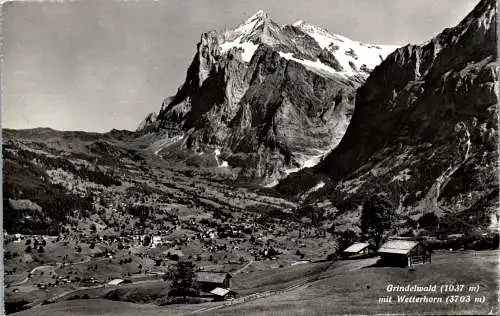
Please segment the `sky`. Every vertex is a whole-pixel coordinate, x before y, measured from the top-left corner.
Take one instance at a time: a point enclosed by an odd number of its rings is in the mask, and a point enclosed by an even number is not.
[[[480,0],[311,0],[307,1],[275,0],[228,0],[102,1],[85,0],[81,1],[37,2],[10,2],[2,6],[2,63],[1,68],[2,90],[1,99],[3,128],[24,128],[49,127],[59,130],[76,130],[105,132],[114,128],[134,130],[148,113],[159,111],[163,99],[175,93],[184,80],[202,32],[233,28],[261,9],[268,13],[273,20],[280,24],[291,24],[298,20],[324,27],[332,33],[341,34],[352,39],[369,43],[402,45],[424,43],[447,27],[455,26]]]

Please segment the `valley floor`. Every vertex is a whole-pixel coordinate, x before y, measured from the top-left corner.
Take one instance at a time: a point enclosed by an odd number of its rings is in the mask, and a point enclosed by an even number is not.
[[[376,259],[351,260],[332,262],[307,263],[290,267],[243,273],[234,277],[234,287],[244,297],[254,296],[253,298],[241,303],[244,299],[237,299],[233,304],[225,306],[221,303],[209,303],[186,305],[172,305],[161,307],[150,304],[137,304],[99,299],[66,301],[37,307],[14,315],[126,315],[182,315],[189,314],[220,315],[328,315],[351,314],[408,314],[413,315],[436,314],[498,314],[498,260],[500,251],[439,251],[433,257],[431,264],[419,265],[410,268],[380,267],[372,266]],[[437,292],[388,292],[387,285],[437,285]],[[442,298],[443,302],[425,303],[398,302],[398,296]],[[462,292],[440,293],[441,285],[464,285]],[[256,293],[265,293],[270,291],[271,295],[255,299]],[[450,302],[456,299],[465,299],[471,298],[471,302]],[[392,296],[391,302],[381,302],[379,298],[386,298]]]
[[[335,231],[340,232],[358,220],[358,214],[349,213],[343,218],[333,211],[321,213],[325,220],[319,220],[314,211],[272,191],[236,181],[228,168],[175,165],[162,157],[142,148],[141,140],[75,138],[61,142],[63,148],[54,148],[54,143],[44,138],[35,141],[12,136],[3,146],[6,195],[4,213],[4,225],[8,221],[4,235],[4,297],[7,312],[22,315],[161,315],[191,314],[224,315],[310,315],[400,313],[483,314],[497,311],[497,289],[498,251],[437,251],[431,264],[407,268],[374,267],[375,259],[339,261],[325,261],[341,247],[331,232],[332,222],[335,217]],[[230,288],[239,293],[239,298],[232,301],[160,306],[170,291],[170,283],[161,279],[180,260],[192,261],[199,271],[227,272],[233,275]],[[429,285],[463,284],[467,290],[471,286],[480,290],[470,294],[471,303],[435,304],[397,303],[398,295],[409,295],[413,293],[388,293],[385,288],[390,284],[398,285],[417,284]],[[113,285],[114,279],[121,279],[129,283]]]

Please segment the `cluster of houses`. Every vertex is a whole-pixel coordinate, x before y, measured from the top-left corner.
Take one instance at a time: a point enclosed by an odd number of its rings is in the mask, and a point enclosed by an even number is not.
[[[379,249],[368,243],[358,242],[354,243],[344,250],[341,254],[342,257],[351,259],[362,258],[378,255],[381,257],[381,263],[386,265],[407,266],[411,266],[416,264],[431,263],[431,250],[426,247],[425,245],[418,241],[400,238],[394,238],[381,245]]]
[[[10,234],[4,231],[4,242],[7,243],[11,242],[16,243],[17,243],[25,242],[26,239],[31,239],[36,240],[36,241],[41,243],[43,241],[53,240],[57,238],[57,236],[39,235],[25,235],[18,233]]]

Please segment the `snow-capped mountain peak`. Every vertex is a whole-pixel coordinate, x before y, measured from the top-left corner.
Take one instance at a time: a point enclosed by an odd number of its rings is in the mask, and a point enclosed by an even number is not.
[[[322,49],[327,49],[335,58],[339,63],[342,69],[338,72],[348,75],[354,75],[360,72],[368,73],[384,60],[390,53],[399,47],[395,45],[378,45],[363,43],[358,41],[354,41],[344,36],[337,34],[332,34],[322,28],[305,22],[301,20],[294,23],[293,26],[299,29],[313,38]]]
[[[322,28],[308,23],[303,20],[297,21],[291,25],[287,25],[280,27],[271,20],[268,14],[260,10],[234,29],[225,31],[219,44],[222,55],[234,47],[240,51],[242,61],[249,63],[259,44],[263,43],[273,47],[279,47],[280,56],[288,60],[293,60],[322,75],[333,76],[351,77],[355,76],[364,78],[393,51],[399,47],[394,45],[377,45],[362,43],[337,34],[333,34]],[[316,48],[311,50],[310,42],[312,38],[317,44]],[[305,34],[309,35],[305,37],[299,34]]]
[[[269,18],[268,14],[263,11],[264,10],[259,10],[253,15],[235,29],[231,32],[233,32],[240,35],[250,35],[254,31],[264,24],[266,20],[270,19]]]
[[[259,20],[263,20],[269,17],[269,15],[263,10],[259,10],[249,18],[246,20],[244,24],[247,24],[253,22],[251,21]]]
[[[156,125],[160,128],[165,126],[175,134],[179,128],[186,136],[186,143],[189,148],[201,148],[204,152],[217,146],[221,148],[221,158],[232,157],[231,165],[237,164],[236,159],[246,166],[244,172],[272,178],[306,167],[313,167],[338,144],[348,125],[355,91],[364,81],[373,67],[380,62],[386,55],[379,46],[365,48],[365,44],[353,41],[302,21],[282,26],[273,21],[264,11],[260,10],[242,23],[223,32],[213,31],[202,34],[193,63],[189,67],[184,85],[159,114]],[[264,144],[260,140],[264,132],[270,141]],[[276,152],[276,144],[285,144],[282,151]],[[265,147],[257,155],[252,152]],[[305,114],[308,118],[303,120],[298,117]],[[281,110],[275,111],[277,104]],[[308,101],[314,94],[313,101]]]
[[[258,46],[258,45],[254,43],[255,36],[257,38],[262,31],[267,20],[269,20],[269,16],[263,10],[259,10],[244,22],[235,28],[236,29],[226,31],[223,36],[223,42],[219,45],[221,49],[221,53],[225,53],[232,48],[242,49],[242,60],[245,62],[249,62]]]

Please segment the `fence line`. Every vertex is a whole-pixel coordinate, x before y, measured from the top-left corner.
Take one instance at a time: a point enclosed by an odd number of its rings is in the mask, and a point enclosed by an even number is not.
[[[217,309],[227,306],[239,304],[262,298],[284,293],[293,290],[310,282],[313,282],[315,278],[310,278],[297,284],[292,285],[282,289],[276,290],[269,290],[262,292],[254,293],[240,298],[232,299],[234,300],[225,301],[221,304],[216,306],[210,307],[195,311],[195,313],[205,311]]]
[[[193,312],[193,313],[202,312],[206,311],[211,310],[219,309],[227,306],[239,304],[254,300],[261,298],[270,296],[280,294],[294,290],[309,283],[314,282],[318,280],[320,274],[328,269],[332,265],[330,264],[319,273],[317,275],[311,276],[305,280],[296,284],[291,285],[282,289],[276,290],[269,290],[262,292],[254,293],[240,298],[232,299],[234,300],[225,301],[219,305],[201,309]]]

